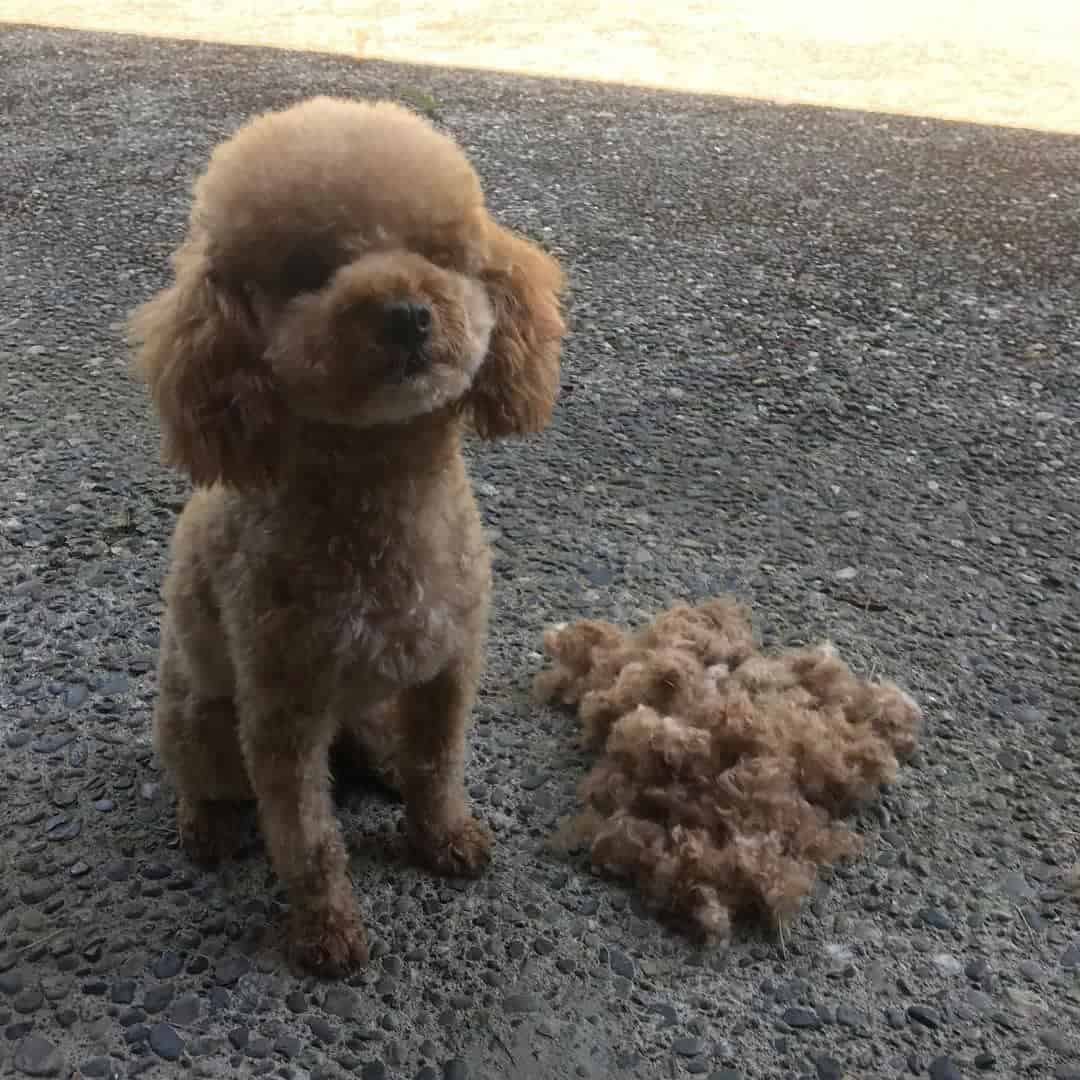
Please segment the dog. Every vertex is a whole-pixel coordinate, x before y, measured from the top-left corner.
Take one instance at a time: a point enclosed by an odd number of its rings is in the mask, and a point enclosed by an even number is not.
[[[490,860],[492,834],[471,814],[463,778],[469,718],[485,653],[491,584],[490,555],[461,450],[468,432],[487,440],[538,433],[548,426],[559,394],[565,277],[557,258],[492,218],[476,171],[459,145],[421,116],[392,102],[318,97],[252,119],[216,148],[194,189],[187,234],[172,256],[173,280],[131,314],[135,374],[145,382],[160,420],[163,463],[187,473],[194,489],[175,526],[165,587],[153,743],[176,794],[181,845],[195,859],[212,863],[236,852],[244,805],[254,801],[270,859],[290,901],[289,954],[296,966],[321,976],[342,976],[367,961],[366,933],[347,871],[347,855],[331,797],[328,760],[331,750],[366,755],[395,780],[404,803],[405,833],[420,862],[441,875],[477,876]]]

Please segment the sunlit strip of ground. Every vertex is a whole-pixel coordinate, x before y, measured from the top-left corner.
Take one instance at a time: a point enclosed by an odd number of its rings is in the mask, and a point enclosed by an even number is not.
[[[284,0],[0,0],[0,21],[330,52],[354,57],[607,81],[690,91],[1080,133],[1080,0],[900,0],[671,0],[666,4],[637,0]]]

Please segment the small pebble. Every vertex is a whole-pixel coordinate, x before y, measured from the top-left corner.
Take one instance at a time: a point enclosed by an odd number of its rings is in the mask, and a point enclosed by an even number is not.
[[[63,1064],[61,1054],[50,1041],[40,1035],[29,1034],[18,1042],[12,1059],[15,1069],[30,1077],[53,1077],[59,1074]]]
[[[819,1080],[842,1080],[843,1076],[843,1067],[837,1059],[831,1056],[824,1054],[819,1056],[815,1060],[815,1066]]]
[[[221,986],[228,987],[233,986],[245,975],[251,971],[251,963],[243,956],[230,956],[219,962],[215,969],[215,980]]]
[[[157,984],[149,988],[144,992],[143,1001],[143,1006],[149,1013],[156,1013],[165,1009],[171,1001],[174,995],[174,990],[171,984]]]
[[[160,979],[172,978],[180,973],[182,969],[182,962],[180,958],[177,954],[170,952],[165,952],[156,962],[153,969],[154,975]]]
[[[951,930],[953,926],[953,920],[949,914],[941,909],[934,907],[925,908],[920,911],[920,918],[925,924],[940,930]]]
[[[356,993],[347,987],[333,987],[326,992],[322,1006],[325,1011],[344,1020],[350,1020],[356,1017],[359,1002]]]
[[[188,992],[175,1000],[169,1009],[168,1016],[171,1021],[183,1027],[190,1026],[198,1020],[201,1009],[200,999],[196,993]]]
[[[816,1011],[801,1007],[789,1007],[783,1014],[782,1020],[790,1026],[799,1029],[814,1029],[822,1026],[822,1021]]]
[[[183,1049],[183,1041],[172,1026],[165,1023],[159,1023],[150,1029],[149,1042],[151,1049],[160,1057],[168,1061],[177,1061]]]
[[[142,1023],[134,1023],[124,1029],[124,1039],[130,1046],[137,1046],[147,1041],[149,1037],[150,1031],[149,1027]]]
[[[12,1004],[16,1012],[25,1015],[33,1014],[44,1004],[44,993],[37,987],[23,990],[14,996]]]
[[[314,1036],[322,1042],[330,1044],[336,1043],[339,1037],[337,1029],[331,1024],[321,1017],[312,1017],[309,1022],[309,1028]]]
[[[938,972],[944,976],[950,977],[954,977],[960,974],[964,971],[964,965],[955,956],[945,953],[938,953],[933,958],[933,963]]]
[[[931,1080],[962,1080],[962,1074],[949,1056],[940,1056],[931,1061],[929,1072]]]
[[[885,1011],[886,1020],[890,1027],[894,1029],[901,1029],[906,1027],[906,1022],[905,1013],[900,1009],[893,1007],[888,1007]]]
[[[674,1053],[680,1056],[689,1058],[696,1057],[704,1053],[705,1049],[705,1042],[701,1038],[695,1037],[681,1037],[674,1040],[672,1044],[672,1049]]]
[[[836,1011],[836,1020],[840,1025],[853,1028],[859,1028],[864,1026],[867,1021],[865,1014],[858,1010],[846,1004],[841,1004]]]
[[[922,1025],[933,1029],[939,1027],[941,1023],[941,1015],[937,1010],[930,1006],[923,1004],[914,1004],[908,1007],[907,1014],[912,1020]]]

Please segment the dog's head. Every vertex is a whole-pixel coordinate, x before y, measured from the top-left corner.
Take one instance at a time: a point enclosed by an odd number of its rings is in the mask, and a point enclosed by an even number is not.
[[[149,385],[161,419],[165,461],[184,468],[198,485],[219,481],[236,486],[272,482],[292,434],[311,421],[361,428],[403,424],[438,411],[462,417],[485,439],[540,431],[550,420],[558,390],[563,322],[561,269],[551,256],[490,218],[476,173],[456,144],[413,113],[388,103],[364,104],[319,98],[255,119],[217,149],[196,187],[188,239],[174,257],[175,281],[135,313],[131,323],[138,369]]]

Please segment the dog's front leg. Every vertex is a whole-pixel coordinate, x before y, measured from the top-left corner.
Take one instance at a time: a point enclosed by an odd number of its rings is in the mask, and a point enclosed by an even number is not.
[[[338,977],[362,965],[367,961],[366,935],[347,870],[347,855],[332,802],[327,757],[333,731],[330,723],[262,698],[261,709],[250,708],[241,716],[241,734],[245,759],[257,800],[261,826],[275,871],[286,885],[291,906],[290,953],[296,965],[322,976]]]
[[[401,699],[401,775],[408,837],[414,850],[423,863],[437,873],[452,876],[477,876],[490,861],[492,838],[488,829],[471,815],[464,786],[464,767],[467,731],[476,678],[474,665],[464,661],[452,665],[431,681],[403,692]]]

